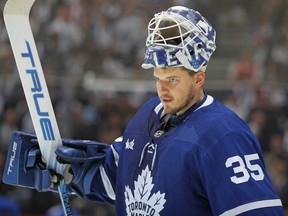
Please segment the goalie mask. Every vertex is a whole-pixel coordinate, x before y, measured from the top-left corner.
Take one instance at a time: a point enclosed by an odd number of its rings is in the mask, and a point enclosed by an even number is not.
[[[216,32],[212,26],[208,22],[199,12],[180,6],[174,6],[165,11],[155,14],[154,18],[148,23],[148,36],[146,42],[146,48],[144,62],[141,66],[145,69],[149,69],[155,67],[159,68],[174,67],[184,66],[185,68],[196,72],[200,70],[205,71],[210,58],[216,47],[215,42],[216,36]]]

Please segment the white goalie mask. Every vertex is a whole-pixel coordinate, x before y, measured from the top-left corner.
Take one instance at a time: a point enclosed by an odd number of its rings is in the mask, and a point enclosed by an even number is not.
[[[210,58],[216,47],[215,42],[216,36],[216,32],[212,26],[208,22],[199,12],[180,6],[174,6],[165,11],[155,14],[153,20],[152,18],[148,25],[148,36],[146,40],[146,48],[143,66],[144,69],[148,69],[156,67],[158,68],[175,67],[183,66],[187,69],[196,72],[200,70],[205,71]]]

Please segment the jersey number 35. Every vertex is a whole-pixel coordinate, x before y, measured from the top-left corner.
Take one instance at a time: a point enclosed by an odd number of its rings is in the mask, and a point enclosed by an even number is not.
[[[259,156],[256,152],[255,154],[244,155],[244,158],[241,157],[237,155],[229,158],[227,159],[225,164],[226,168],[232,167],[235,175],[231,177],[230,178],[233,183],[238,184],[246,182],[252,177],[255,181],[260,181],[264,179],[264,175],[261,166],[256,162],[259,161]]]

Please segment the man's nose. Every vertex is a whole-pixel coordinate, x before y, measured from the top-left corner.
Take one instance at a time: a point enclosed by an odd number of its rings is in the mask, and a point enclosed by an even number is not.
[[[161,91],[167,91],[168,90],[167,85],[168,84],[164,81],[160,81],[162,80],[158,81],[158,89]]]

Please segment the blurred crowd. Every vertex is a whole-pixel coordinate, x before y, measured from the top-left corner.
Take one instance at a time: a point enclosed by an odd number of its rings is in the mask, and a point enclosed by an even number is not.
[[[132,91],[129,87],[125,92],[125,86],[120,90],[108,91],[104,88],[99,92],[85,86],[86,80],[126,80],[128,84],[138,80],[152,80],[151,73],[141,69],[147,33],[147,25],[153,14],[174,5],[183,5],[200,11],[216,29],[218,36],[216,41],[218,48],[212,58],[221,59],[230,59],[229,64],[221,66],[221,72],[210,66],[207,70],[207,79],[212,82],[208,74],[217,73],[217,81],[221,81],[221,88],[214,89],[208,86],[208,93],[222,101],[246,120],[261,143],[267,167],[274,185],[282,200],[284,208],[288,209],[288,77],[288,0],[236,0],[232,1],[216,0],[153,0],[48,0],[36,1],[32,9],[30,19],[32,28],[62,137],[68,137],[78,139],[90,139],[110,143],[121,134],[130,118],[144,101],[155,94],[150,91]],[[10,45],[2,16],[0,16],[0,178],[2,173],[10,138],[13,131],[18,130],[33,133],[34,131]],[[39,193],[33,190],[5,185],[0,182],[0,216],[10,211],[11,215],[61,215],[60,201],[57,193]],[[113,207],[107,204],[91,203],[71,196],[72,205],[78,215],[110,216],[114,215]],[[0,6],[3,11],[5,1],[1,1]],[[233,39],[228,35],[242,35]]]

